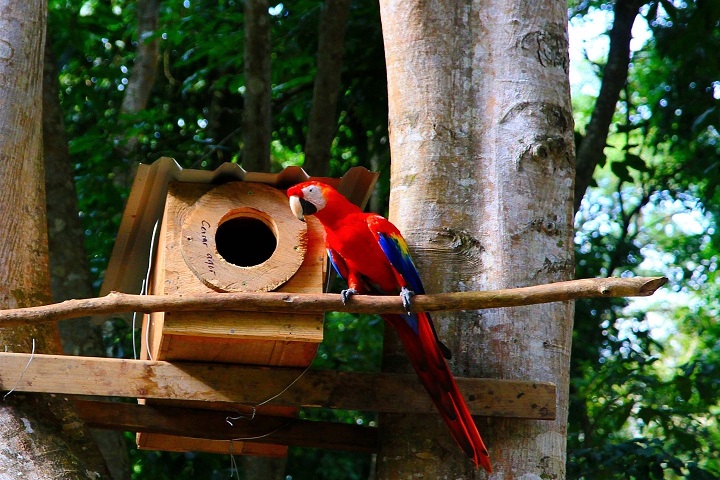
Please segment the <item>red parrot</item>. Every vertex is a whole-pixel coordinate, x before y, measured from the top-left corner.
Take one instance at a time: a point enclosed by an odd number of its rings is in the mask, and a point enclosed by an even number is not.
[[[424,288],[409,253],[407,244],[398,229],[385,218],[377,214],[365,213],[333,188],[321,182],[309,181],[291,187],[287,192],[291,210],[301,221],[305,215],[315,215],[323,226],[326,234],[326,245],[331,263],[340,276],[347,281],[348,288],[340,293],[344,303],[354,294],[399,294],[408,313],[381,315],[385,320],[397,330],[411,363],[457,442],[477,466],[481,465],[489,474],[492,470],[487,450],[446,362],[451,356],[448,348],[440,342],[429,314],[425,313],[409,313],[411,295],[424,293]]]

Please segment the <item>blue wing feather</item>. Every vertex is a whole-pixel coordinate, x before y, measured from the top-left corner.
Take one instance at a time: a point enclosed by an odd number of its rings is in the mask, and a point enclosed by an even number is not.
[[[408,288],[417,294],[425,294],[424,289],[418,272],[408,252],[407,244],[401,236],[382,232],[378,232],[377,235],[378,242],[385,255],[393,267],[403,278],[407,284]],[[419,334],[418,325],[418,316],[415,314],[405,314],[401,316],[404,320],[416,334]]]
[[[407,246],[402,238],[397,236],[384,233],[377,233],[378,241],[381,248],[392,265],[395,269],[405,280],[408,288],[417,294],[424,294],[425,292],[418,272],[407,250]]]
[[[340,257],[333,250],[328,248],[327,251],[330,262],[332,266],[338,275],[341,279],[346,280],[346,275],[344,263]],[[342,261],[342,266],[340,265]]]
[[[408,288],[417,294],[424,294],[425,292],[421,279],[409,253],[407,244],[399,232],[380,232],[375,230],[376,237],[381,248],[387,258],[393,267],[403,278],[407,284]],[[451,352],[439,339],[430,315],[426,313],[425,315],[438,345],[445,358],[451,359]],[[420,334],[418,325],[419,319],[417,314],[412,313],[400,315],[416,334]]]

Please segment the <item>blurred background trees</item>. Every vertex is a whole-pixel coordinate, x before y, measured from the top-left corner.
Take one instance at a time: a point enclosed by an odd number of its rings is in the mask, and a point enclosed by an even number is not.
[[[608,47],[588,50],[574,99],[578,159],[576,233],[577,277],[648,274],[665,274],[672,281],[662,294],[645,301],[597,300],[577,302],[572,361],[568,478],[720,478],[720,334],[717,271],[720,156],[720,2],[694,2],[619,0],[570,2],[569,11],[573,28],[604,24],[594,43]],[[55,296],[68,278],[81,282],[64,295],[83,296],[99,287],[137,163],[171,155],[184,167],[212,169],[229,160],[254,170],[260,157],[245,134],[250,105],[269,107],[270,170],[306,164],[310,174],[339,176],[350,166],[362,165],[382,173],[371,208],[386,213],[389,173],[386,76],[378,4],[372,1],[332,2],[301,0],[290,3],[188,0],[142,1],[50,0],[49,5],[46,93],[56,85],[44,103],[46,164],[49,172],[48,189],[49,225]],[[331,314],[326,320],[326,338],[315,363],[320,368],[378,370],[383,324],[376,318]],[[128,435],[129,468],[116,459],[117,469],[134,478],[229,478],[231,461],[223,456],[138,452]],[[370,456],[293,448],[284,473],[291,479],[365,479],[372,472]],[[130,327],[120,320],[101,326],[63,326],[65,351],[132,357]],[[267,50],[246,52],[249,15],[250,3],[263,8]],[[375,422],[374,415],[362,412],[317,412],[355,423]],[[63,256],[84,247],[85,251],[65,262]],[[247,55],[254,52],[261,60],[258,67]],[[322,36],[332,30],[334,41]]]

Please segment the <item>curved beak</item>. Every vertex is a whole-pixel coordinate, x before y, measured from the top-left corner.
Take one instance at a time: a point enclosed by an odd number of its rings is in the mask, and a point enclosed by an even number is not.
[[[304,221],[304,215],[303,210],[299,196],[294,195],[289,197],[290,208],[293,213],[299,220]]]
[[[289,199],[291,211],[295,214],[297,218],[304,222],[304,215],[312,215],[316,213],[317,209],[315,205],[308,201],[303,198],[293,195]]]

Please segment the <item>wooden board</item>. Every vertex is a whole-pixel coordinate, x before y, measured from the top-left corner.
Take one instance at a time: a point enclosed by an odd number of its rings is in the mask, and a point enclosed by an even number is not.
[[[169,294],[180,293],[187,294],[213,291],[194,274],[182,256],[183,244],[183,227],[188,217],[196,213],[195,208],[196,202],[212,189],[213,185],[170,183],[164,217],[167,230],[164,235],[165,249],[167,256],[164,260],[165,269],[164,282],[157,290]],[[304,293],[322,293],[323,283],[322,274],[326,260],[323,230],[317,219],[310,217],[306,221],[306,251],[300,268],[292,278],[275,290]],[[253,273],[252,268],[237,267],[231,274],[242,277]],[[287,202],[283,201],[276,207],[287,215],[290,211]]]
[[[215,364],[174,363],[159,361],[129,360],[35,354],[31,362],[29,354],[0,353],[0,390],[9,390],[66,394],[182,400],[201,402],[224,402],[256,405],[286,390],[267,405],[320,407],[393,413],[435,413],[435,408],[415,375],[356,373],[309,370],[303,374],[303,369]],[[555,385],[547,382],[512,380],[456,378],[457,382],[473,415],[548,420],[555,419]]]
[[[196,360],[265,365],[306,366],[311,361],[322,338],[322,314],[296,314],[282,315],[262,313],[217,311],[210,314],[203,312],[180,312],[173,314],[157,313],[145,316],[144,332],[149,332],[150,356],[147,352],[147,345],[143,342],[143,357],[158,360]],[[155,294],[199,294],[215,292],[188,265],[182,253],[182,232],[188,216],[197,215],[196,202],[212,189],[212,185],[180,183],[170,183],[168,197],[158,240],[158,248],[149,291]],[[308,218],[306,251],[299,270],[275,291],[301,293],[322,293],[326,261],[323,230],[315,218]],[[287,213],[290,209],[284,202],[277,207]],[[225,346],[214,339],[225,338]]]
[[[377,428],[347,424],[322,422],[258,415],[237,420],[237,412],[221,412],[184,408],[143,406],[135,404],[75,400],[82,418],[89,427],[96,428],[149,433],[162,437],[165,442],[181,436],[179,451],[203,451],[203,439],[211,440],[215,453],[220,447],[223,453],[246,454],[257,455],[259,450],[253,443],[278,446],[294,446],[357,451],[370,453],[377,451]],[[265,450],[265,455],[273,455],[273,450]],[[241,441],[252,438],[252,443]],[[277,453],[285,449],[276,448]]]
[[[228,292],[245,292],[272,291],[288,281],[300,268],[304,260],[307,247],[307,223],[298,220],[288,207],[288,198],[281,190],[258,183],[248,182],[233,182],[216,186],[198,198],[184,217],[180,234],[182,256],[186,264],[203,283],[213,289]]]
[[[138,437],[142,439],[138,444],[138,448],[142,450],[156,450],[176,452],[200,452],[218,454],[247,455],[269,457],[286,457],[288,446],[245,441],[231,441],[186,437],[175,434],[145,433],[138,433]]]
[[[325,255],[323,230],[315,218],[307,223],[300,223],[290,211],[285,194],[269,186],[248,182],[231,182],[219,186],[188,183],[170,183],[158,240],[158,249],[153,263],[149,292],[155,294],[199,294],[229,291],[255,291],[274,290],[298,293],[322,293],[324,281]],[[311,363],[323,336],[323,314],[278,314],[218,310],[214,312],[153,313],[144,317],[143,334],[149,341],[143,340],[141,357],[145,359],[214,362],[242,364],[305,367]],[[214,233],[223,223],[238,218],[248,218],[261,223],[271,230],[277,242],[274,253],[260,264],[242,267],[230,263],[219,252]],[[177,451],[192,450],[228,452],[226,442],[200,442],[195,439],[175,438],[142,432],[137,436],[138,447]],[[239,450],[252,449],[256,455],[283,455],[283,448],[234,442],[233,447]],[[256,230],[243,228],[232,233],[232,246],[258,234]],[[177,403],[145,397],[143,404],[177,405]],[[282,414],[288,416],[297,415],[297,409],[283,407]]]

